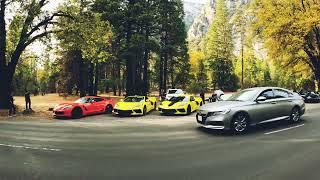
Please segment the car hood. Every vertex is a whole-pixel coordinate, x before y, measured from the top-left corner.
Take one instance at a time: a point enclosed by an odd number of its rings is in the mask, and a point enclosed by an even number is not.
[[[187,102],[178,102],[174,103],[171,101],[163,101],[160,106],[166,108],[172,108],[177,107],[183,105],[187,104],[185,103]]]
[[[78,104],[75,103],[62,103],[60,104],[55,106],[54,109],[55,110],[60,110],[66,107],[67,106],[71,106],[69,105],[74,106]]]
[[[239,101],[219,101],[217,102],[211,103],[201,106],[199,110],[202,111],[214,112],[218,111],[222,111],[233,108],[243,106],[252,104],[254,102],[246,101],[247,102]]]

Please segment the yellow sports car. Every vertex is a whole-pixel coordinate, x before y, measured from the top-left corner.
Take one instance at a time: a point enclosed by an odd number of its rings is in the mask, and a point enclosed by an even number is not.
[[[136,115],[144,115],[149,112],[156,109],[156,99],[155,97],[137,96],[128,96],[123,100],[117,103],[114,108],[113,113],[115,115],[125,116]]]
[[[173,115],[184,114],[190,114],[195,111],[199,109],[199,108],[203,103],[201,98],[199,97],[197,97],[185,95],[186,96],[181,96],[173,97],[169,100],[161,102],[158,108],[158,112],[159,111],[163,114]]]

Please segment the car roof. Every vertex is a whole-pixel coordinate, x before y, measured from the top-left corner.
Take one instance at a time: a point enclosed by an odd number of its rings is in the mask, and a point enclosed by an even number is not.
[[[290,90],[279,87],[273,87],[269,86],[271,87],[256,87],[245,89],[243,90],[258,90],[262,91],[270,89],[278,89],[290,92],[293,92],[291,91]]]

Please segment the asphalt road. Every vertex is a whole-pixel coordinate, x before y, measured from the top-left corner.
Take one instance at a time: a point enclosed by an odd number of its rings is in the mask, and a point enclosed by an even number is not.
[[[80,180],[107,179],[126,180],[130,179],[139,180],[151,180],[155,179],[164,180],[170,179],[175,180],[203,180],[207,179],[228,180],[234,179],[239,180],[288,180],[318,180],[320,176],[318,169],[320,165],[320,105],[308,105],[307,114],[303,117],[304,121],[298,124],[288,125],[285,121],[268,124],[255,128],[245,135],[235,136],[217,131],[212,131],[199,128],[195,121],[194,115],[173,117],[167,116],[160,116],[155,112],[145,117],[127,118],[116,118],[109,115],[92,116],[79,120],[49,120],[43,119],[39,122],[37,118],[26,118],[22,120],[18,117],[0,121],[0,179],[30,179],[34,180],[41,179],[47,180],[52,179]]]

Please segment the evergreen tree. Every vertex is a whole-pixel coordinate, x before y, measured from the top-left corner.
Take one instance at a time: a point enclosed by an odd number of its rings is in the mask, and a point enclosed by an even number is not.
[[[217,0],[216,7],[215,17],[209,30],[206,50],[208,61],[210,65],[212,72],[212,79],[214,88],[218,87],[218,88],[226,90],[233,90],[237,89],[237,78],[234,73],[233,62],[232,63],[233,52],[232,27],[230,23],[230,18],[226,4],[225,0]]]

